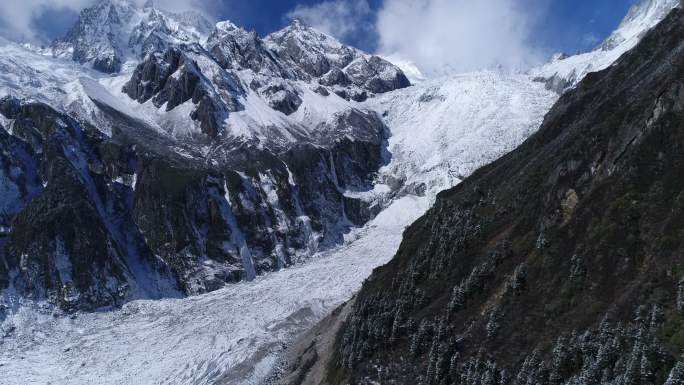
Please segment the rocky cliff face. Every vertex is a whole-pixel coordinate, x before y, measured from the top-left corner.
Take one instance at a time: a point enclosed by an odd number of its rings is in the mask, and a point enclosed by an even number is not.
[[[356,101],[363,101],[372,95],[407,87],[410,83],[403,73],[390,63],[376,56],[368,55],[358,50],[343,45],[331,37],[306,26],[295,20],[290,26],[267,37],[266,44],[285,65],[296,69],[296,76],[305,79],[317,79],[318,83],[329,88],[333,92],[346,99],[352,99]]]
[[[149,55],[138,65],[129,81],[124,85],[123,90],[129,97],[143,104],[151,99],[156,108],[164,106],[168,112],[190,100],[195,107],[191,114],[192,119],[200,124],[202,132],[212,137],[234,135],[229,128],[224,134],[223,126],[230,113],[245,110],[251,94],[272,110],[271,115],[282,114],[292,116],[302,107],[308,94],[315,93],[321,100],[311,102],[303,107],[316,109],[337,99],[363,101],[372,96],[411,85],[400,69],[382,59],[343,45],[334,39],[295,21],[292,25],[263,39],[228,22],[219,22],[204,47],[197,45],[182,45]],[[261,131],[261,141],[270,146],[283,144],[282,131],[297,141],[317,135],[318,127],[301,127],[301,122],[283,125],[277,130]],[[321,122],[308,122],[304,125],[316,125]],[[311,115],[305,111],[301,115]]]
[[[440,194],[434,207],[405,232],[403,244],[391,263],[375,271],[358,295],[338,333],[330,361],[321,364],[311,357],[328,357],[329,350],[315,355],[310,347],[298,367],[297,383],[305,383],[310,367],[328,365],[324,383],[483,384],[676,384],[684,379],[681,360],[683,309],[682,187],[684,179],[684,12],[675,8],[663,22],[645,36],[638,46],[605,71],[589,75],[573,90],[565,94],[548,115],[540,130],[516,150],[478,171],[455,188]]]

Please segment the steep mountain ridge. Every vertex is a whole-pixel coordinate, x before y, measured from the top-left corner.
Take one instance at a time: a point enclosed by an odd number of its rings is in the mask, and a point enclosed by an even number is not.
[[[677,7],[630,51],[605,71],[590,74],[554,106],[539,131],[516,150],[476,172],[457,187],[440,194],[434,207],[406,231],[401,247],[392,262],[376,270],[350,306],[332,350],[316,351],[315,339],[294,366],[296,383],[547,384],[674,384],[683,381],[682,362],[682,254],[681,229],[684,128],[684,12]],[[307,378],[310,368],[327,364],[327,377]],[[315,360],[321,356],[333,357],[326,363]]]
[[[156,284],[155,274],[121,275],[135,263],[148,259],[153,271],[162,271],[187,294],[195,294],[220,287],[222,283],[235,281],[289,265],[302,256],[336,244],[350,227],[361,225],[373,216],[369,204],[357,198],[346,196],[344,191],[368,188],[375,172],[384,162],[382,152],[386,128],[375,115],[352,111],[339,125],[364,125],[364,136],[355,138],[349,135],[329,142],[326,147],[303,143],[279,154],[244,145],[213,148],[210,164],[192,147],[180,147],[142,124],[105,107],[103,111],[115,122],[111,138],[91,126],[81,124],[41,104],[7,98],[0,103],[3,115],[9,120],[12,136],[30,145],[32,157],[14,157],[20,170],[39,163],[37,178],[45,188],[36,195],[29,186],[19,185],[24,192],[12,207],[21,208],[20,201],[31,201],[22,212],[5,216],[6,242],[2,242],[4,263],[3,282],[21,292],[54,300],[66,309],[87,309],[150,296],[132,289],[135,285]],[[83,222],[57,217],[51,206],[66,204],[90,206],[88,213],[72,210]],[[80,269],[84,275],[59,275],[58,256],[69,261],[69,268]],[[87,242],[88,247],[105,247],[97,252],[79,245],[78,239],[100,239],[90,232],[97,228],[105,240]],[[109,266],[102,276],[94,276],[93,255]],[[90,292],[102,282],[108,282],[110,292],[119,293],[114,296]],[[73,283],[82,295],[66,295]],[[30,182],[19,174],[13,179],[25,184]],[[52,125],[64,128],[69,135],[53,130]],[[25,226],[45,223],[32,232]],[[57,178],[57,174],[73,175],[77,179]],[[60,163],[64,167],[51,172]],[[59,163],[64,156],[70,161]],[[21,263],[16,257],[25,255]]]
[[[191,100],[197,107],[190,114],[192,120],[198,121],[202,132],[213,137],[223,135],[227,137],[254,140],[265,146],[285,146],[291,143],[309,140],[318,141],[330,136],[328,126],[347,111],[355,108],[354,100],[360,102],[372,96],[408,86],[409,82],[399,69],[383,59],[343,45],[333,38],[295,21],[292,25],[267,37],[263,40],[253,32],[248,32],[228,22],[219,22],[206,43],[206,49],[198,45],[191,46],[185,45],[148,56],[135,70],[132,77],[123,87],[124,92],[131,98],[143,104],[151,99],[157,110],[163,106],[169,111]]]
[[[587,74],[605,69],[616,61],[621,56],[635,46],[647,32],[662,20],[674,8],[681,5],[681,0],[642,0],[633,5],[618,27],[601,45],[589,52],[570,56],[563,54],[555,55],[551,62],[530,71],[531,76],[535,77],[537,81],[545,82],[548,87],[560,93],[578,84]]]

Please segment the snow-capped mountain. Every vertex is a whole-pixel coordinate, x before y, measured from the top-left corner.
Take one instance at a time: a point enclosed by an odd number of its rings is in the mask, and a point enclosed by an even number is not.
[[[546,83],[548,87],[560,93],[569,88],[573,87],[589,73],[599,71],[606,68],[616,61],[622,55],[633,48],[640,41],[644,34],[660,22],[674,7],[681,6],[681,0],[642,0],[631,7],[628,13],[619,26],[604,42],[591,52],[570,56],[563,54],[558,54],[548,63],[529,72],[538,80]]]
[[[77,22],[64,37],[52,43],[52,51],[55,56],[70,58],[79,63],[85,63],[100,71],[110,73],[119,72],[123,64],[130,60],[135,61],[154,51],[162,50],[183,43],[199,43],[206,40],[213,26],[202,16],[192,12],[177,14],[156,9],[152,1],[148,1],[141,10],[130,0],[100,0],[94,6],[83,10]]]
[[[343,45],[335,39],[295,21],[289,26],[263,39],[228,22],[218,23],[204,47],[197,45],[186,45],[150,55],[138,66],[123,88],[124,93],[143,105],[150,100],[155,109],[163,108],[168,112],[184,104],[193,111],[188,114],[200,131],[212,137],[240,138],[244,140],[253,140],[264,146],[279,147],[300,141],[324,142],[338,136],[339,131],[332,129],[336,118],[355,108],[354,102],[361,102],[375,95],[406,87],[410,84],[399,68],[384,60]],[[112,93],[117,94],[120,90],[112,89]]]

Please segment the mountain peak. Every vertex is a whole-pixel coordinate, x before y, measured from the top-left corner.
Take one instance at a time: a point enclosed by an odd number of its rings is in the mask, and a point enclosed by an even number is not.
[[[295,20],[294,18],[290,24],[292,27],[297,29],[299,28],[303,28],[304,26],[304,25],[300,20],[295,18]]]
[[[636,43],[646,32],[652,28],[659,22],[674,8],[681,5],[680,0],[642,0],[631,7],[627,15],[621,22],[618,28],[605,40],[599,48],[603,50],[610,50],[626,42],[633,41]]]
[[[88,64],[98,71],[112,73],[120,71],[123,63],[131,59],[140,59],[152,51],[164,50],[170,46],[186,43],[198,43],[205,40],[211,29],[211,24],[201,15],[195,12],[173,13],[156,8],[152,0],[146,2],[142,8],[130,0],[102,0],[93,6],[82,10],[76,23],[63,38],[57,39],[52,45],[54,55],[60,57],[68,57],[81,64]]]
[[[242,28],[238,26],[229,20],[224,20],[226,21],[221,21],[215,24],[216,29],[227,31],[242,29]]]
[[[321,31],[297,19],[293,19],[289,25],[279,31],[273,33],[270,36],[281,38],[288,36],[296,36],[303,40],[314,42],[314,41],[323,42],[337,46],[344,45],[337,38]]]

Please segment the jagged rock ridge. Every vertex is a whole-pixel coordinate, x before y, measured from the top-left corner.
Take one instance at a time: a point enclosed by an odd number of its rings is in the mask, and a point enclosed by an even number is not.
[[[346,46],[326,35],[296,22],[262,40],[255,32],[248,32],[229,22],[218,23],[204,46],[197,44],[169,48],[164,52],[151,53],[135,70],[132,77],[122,90],[130,97],[143,104],[151,98],[158,109],[163,105],[170,111],[191,99],[196,108],[192,114],[192,119],[199,122],[203,133],[215,137],[224,132],[226,136],[233,136],[246,125],[250,131],[265,124],[249,121],[236,123],[230,120],[230,112],[243,111],[249,107],[256,109],[250,98],[252,94],[273,111],[268,124],[278,128],[265,127],[256,136],[267,145],[280,144],[320,135],[322,121],[301,122],[296,119],[309,119],[326,105],[337,106],[341,100],[362,102],[375,95],[411,85],[399,68],[380,58]],[[294,122],[283,123],[278,111]],[[295,117],[301,106],[306,110]],[[175,96],[177,100],[168,100],[169,96]]]
[[[154,298],[199,293],[292,264],[297,259],[340,242],[345,229],[363,224],[377,212],[370,203],[345,195],[346,190],[368,189],[375,171],[384,163],[383,146],[387,130],[376,115],[352,111],[339,124],[364,126],[365,136],[338,138],[325,147],[304,142],[280,154],[240,144],[214,152],[212,164],[190,159],[168,150],[173,144],[150,128],[104,108],[115,123],[111,138],[89,125],[83,124],[40,103],[7,98],[0,102],[0,111],[7,120],[11,134],[2,127],[3,153],[3,209],[0,238],[0,284],[36,298],[49,298],[67,309],[93,309],[101,306],[118,305],[133,298]]]

